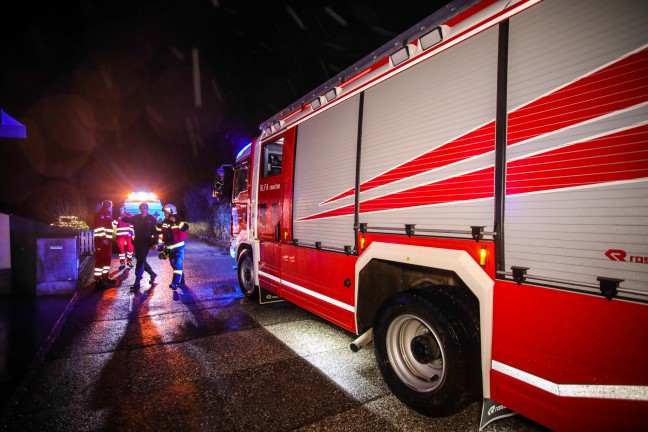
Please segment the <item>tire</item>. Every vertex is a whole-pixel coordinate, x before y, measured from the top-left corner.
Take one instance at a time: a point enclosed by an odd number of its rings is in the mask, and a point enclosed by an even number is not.
[[[239,286],[243,295],[248,298],[252,298],[257,295],[258,287],[254,284],[252,255],[249,250],[245,250],[240,255],[238,261],[238,267],[237,271]]]
[[[433,296],[423,291],[409,291],[392,296],[381,306],[377,314],[374,329],[375,354],[381,374],[392,392],[404,403],[422,414],[433,417],[443,417],[461,411],[475,395],[474,389],[482,383],[470,383],[471,377],[479,376],[471,368],[479,364],[479,350],[473,347],[480,345],[464,330],[469,326],[462,322],[463,317],[451,303],[440,302]]]

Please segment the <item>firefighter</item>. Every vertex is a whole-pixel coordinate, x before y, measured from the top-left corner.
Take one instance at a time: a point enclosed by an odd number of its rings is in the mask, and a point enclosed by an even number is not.
[[[95,259],[94,278],[96,282],[96,288],[103,289],[117,287],[117,281],[109,278],[112,255],[112,236],[113,232],[112,219],[112,202],[106,199],[94,216],[94,235]]]
[[[119,253],[119,270],[123,270],[127,264],[130,268],[134,267],[132,262],[134,247],[132,242],[132,238],[134,235],[134,226],[126,222],[122,218],[118,218],[113,221],[113,226],[116,230],[117,242]],[[120,208],[120,217],[133,217],[130,213],[126,212],[126,206],[122,205]]]
[[[165,217],[161,225],[161,230],[162,236],[160,242],[159,250],[163,250],[159,257],[163,259],[168,256],[173,272],[173,278],[169,287],[174,290],[179,287],[186,288],[185,279],[183,270],[185,239],[190,225],[186,222],[181,220],[178,214],[176,206],[172,204],[168,204],[163,207],[163,213]]]
[[[131,288],[131,291],[135,292],[139,290],[144,271],[150,274],[150,285],[154,285],[157,275],[152,269],[147,260],[148,253],[150,249],[156,249],[158,242],[158,229],[156,219],[147,212],[149,208],[147,203],[143,202],[139,205],[140,214],[130,217],[120,215],[119,219],[126,223],[132,224],[134,228],[134,234],[133,241],[136,260],[135,272],[136,276],[135,282]]]

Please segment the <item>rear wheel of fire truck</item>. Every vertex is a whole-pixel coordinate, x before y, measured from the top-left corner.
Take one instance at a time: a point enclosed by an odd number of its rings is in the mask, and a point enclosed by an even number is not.
[[[254,283],[253,272],[253,265],[251,251],[245,250],[240,254],[238,262],[238,279],[239,285],[244,296],[248,298],[251,298],[255,296],[257,292],[257,288]]]
[[[463,409],[471,400],[475,384],[469,382],[469,376],[476,376],[475,371],[469,370],[477,363],[474,350],[475,342],[464,330],[467,326],[462,321],[461,313],[450,302],[444,303],[434,296],[423,291],[410,291],[397,294],[386,301],[378,311],[374,328],[375,355],[382,375],[392,392],[403,402],[422,414],[434,417],[440,417],[450,415]]]

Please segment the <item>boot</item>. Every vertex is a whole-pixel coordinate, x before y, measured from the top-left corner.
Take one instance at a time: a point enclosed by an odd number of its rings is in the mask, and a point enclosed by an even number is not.
[[[173,277],[172,282],[169,286],[170,288],[174,290],[179,287],[181,278],[181,275],[179,274],[174,273]]]
[[[104,288],[102,279],[96,279],[95,282],[95,289],[99,290],[103,290]]]
[[[157,274],[153,272],[151,272],[150,275],[150,285],[154,285],[156,280]]]
[[[185,276],[184,271],[183,273],[180,280],[179,286],[184,289],[188,288],[186,284],[185,283]]]
[[[124,262],[120,262],[119,269],[120,271],[125,269],[125,264]]]
[[[131,287],[130,290],[131,292],[135,292],[139,291],[140,287],[141,278],[136,278],[135,282],[134,283]]]
[[[102,277],[101,281],[103,288],[113,288],[118,286],[118,285],[117,281],[106,276],[104,277]]]
[[[128,261],[127,264],[127,265],[129,268],[133,268],[134,267],[132,261]]]

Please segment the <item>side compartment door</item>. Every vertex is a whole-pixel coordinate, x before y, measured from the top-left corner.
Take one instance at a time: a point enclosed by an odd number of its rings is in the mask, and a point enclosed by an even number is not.
[[[280,135],[261,144],[260,149],[257,219],[257,237],[260,242],[259,271],[259,282],[262,287],[277,294],[281,276],[280,271],[281,253],[280,246],[283,235],[282,225],[284,177],[283,163],[284,145],[284,136]]]

